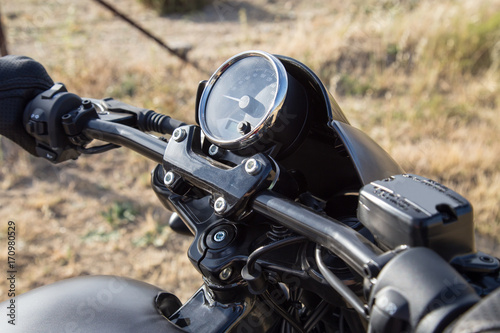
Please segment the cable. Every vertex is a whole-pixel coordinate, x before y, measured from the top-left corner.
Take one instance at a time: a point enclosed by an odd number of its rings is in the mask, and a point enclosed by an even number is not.
[[[300,324],[295,321],[280,305],[276,303],[274,299],[270,296],[269,292],[266,290],[262,295],[263,299],[268,302],[269,302],[273,309],[296,330],[301,333],[307,333],[300,325]]]
[[[321,257],[321,249],[319,245],[316,246],[315,256],[317,265],[321,273],[325,279],[346,301],[349,304],[365,319],[368,320],[369,316],[365,305],[361,302],[357,296],[353,291],[343,284],[343,282],[328,269],[324,263]]]
[[[96,154],[105,152],[113,149],[120,148],[121,146],[114,144],[104,144],[106,145],[97,146],[88,148],[78,147],[77,148],[78,151],[83,154]]]
[[[330,306],[326,301],[322,300],[321,301],[308,319],[304,325],[304,329],[308,332],[310,332],[317,324],[322,318],[329,310]]]
[[[255,264],[257,259],[263,255],[267,253],[275,250],[285,246],[301,242],[304,242],[308,240],[305,236],[298,236],[296,237],[287,238],[267,245],[265,245],[252,252],[249,256],[247,262],[248,272],[254,275],[255,271]]]

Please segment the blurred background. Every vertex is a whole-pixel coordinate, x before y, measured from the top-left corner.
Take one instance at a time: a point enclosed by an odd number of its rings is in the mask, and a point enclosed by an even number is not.
[[[0,5],[0,15],[9,53],[27,55],[43,63],[55,81],[64,82],[71,93],[94,98],[113,97],[134,105],[150,108],[189,122],[194,122],[195,93],[199,81],[205,79],[224,61],[236,53],[251,49],[258,49],[295,58],[312,68],[328,87],[353,125],[365,131],[397,160],[406,171],[434,179],[464,195],[474,206],[479,249],[499,255],[500,217],[500,0],[363,0],[341,1],[297,0],[204,0],[107,0],[197,66],[181,61],[108,10],[92,0],[5,0]],[[184,302],[201,284],[201,278],[185,257],[191,238],[172,233],[167,225],[169,214],[159,203],[149,185],[149,174],[155,165],[135,153],[121,149],[97,156],[86,156],[56,166],[30,156],[2,137],[0,141],[0,262],[7,262],[5,231],[9,220],[15,221],[18,229],[16,261],[18,270],[17,291],[21,292],[68,277],[89,274],[117,274],[146,281],[176,293]],[[0,278],[0,301],[7,298],[7,281]]]

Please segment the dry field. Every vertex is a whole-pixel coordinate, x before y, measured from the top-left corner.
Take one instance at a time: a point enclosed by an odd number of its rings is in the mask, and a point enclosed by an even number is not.
[[[495,252],[500,235],[500,0],[433,1],[429,0],[366,0],[340,1],[298,0],[216,1],[200,13],[162,17],[141,6],[137,0],[113,0],[114,4],[172,45],[192,45],[189,58],[197,61],[205,71],[199,71],[179,61],[92,1],[60,0],[8,0],[2,2],[0,10],[5,25],[10,53],[28,55],[42,62],[56,81],[65,82],[69,90],[80,95],[98,98],[111,96],[139,106],[151,108],[188,121],[194,120],[194,97],[198,82],[230,56],[247,49],[260,49],[297,58],[315,70],[332,92],[352,123],[368,133],[395,157],[407,171],[438,180],[464,195],[473,203],[482,249]],[[6,227],[9,220],[16,221],[17,231],[18,292],[73,276],[88,274],[117,274],[142,280],[164,287],[186,300],[201,283],[201,279],[184,255],[191,239],[171,233],[167,225],[169,213],[159,204],[149,186],[149,172],[155,165],[132,152],[121,150],[57,165],[33,158],[15,147],[4,138],[0,138],[0,270],[6,271]],[[6,279],[0,279],[0,300],[6,299]]]

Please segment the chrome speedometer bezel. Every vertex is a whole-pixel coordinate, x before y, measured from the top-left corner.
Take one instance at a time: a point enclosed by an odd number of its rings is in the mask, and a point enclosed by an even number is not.
[[[253,50],[240,53],[232,57],[221,65],[211,77],[206,85],[201,96],[198,112],[200,126],[206,138],[212,143],[222,148],[233,150],[244,149],[255,143],[266,134],[275,123],[281,110],[286,98],[288,89],[288,77],[286,69],[280,61],[274,56],[266,52]],[[265,58],[276,73],[277,83],[276,93],[272,104],[255,127],[248,133],[236,139],[226,140],[215,137],[211,132],[207,124],[206,107],[212,91],[217,82],[227,69],[237,62],[245,58],[255,56]]]

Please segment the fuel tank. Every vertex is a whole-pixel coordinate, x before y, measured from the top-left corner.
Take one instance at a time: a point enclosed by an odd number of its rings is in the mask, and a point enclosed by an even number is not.
[[[105,332],[109,333],[140,332],[185,332],[172,323],[163,315],[167,312],[173,312],[181,306],[180,301],[172,294],[167,293],[152,285],[131,279],[114,276],[86,276],[64,280],[29,291],[14,298],[0,303],[0,332],[37,332],[41,333],[50,332]]]

